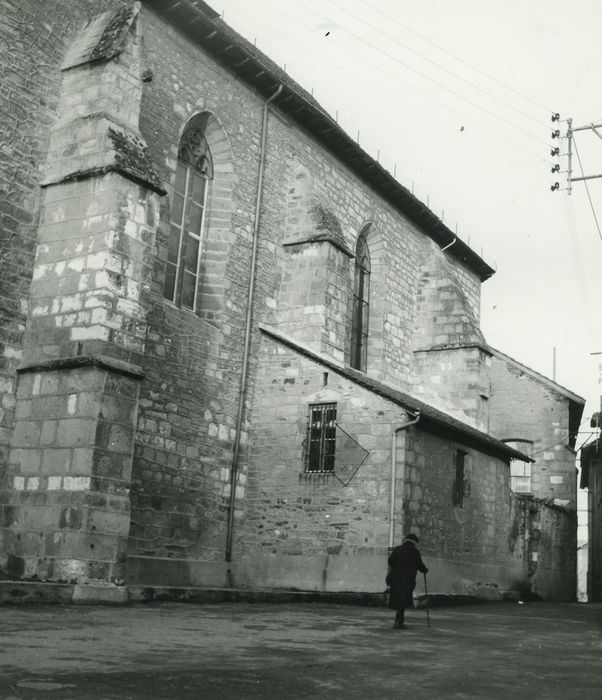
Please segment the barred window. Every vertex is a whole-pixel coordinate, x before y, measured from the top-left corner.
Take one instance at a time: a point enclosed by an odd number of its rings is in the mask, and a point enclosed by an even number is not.
[[[334,472],[334,467],[336,440],[336,419],[337,407],[336,403],[310,405],[307,435],[305,472]]]
[[[184,133],[180,143],[171,212],[164,286],[164,297],[179,306],[197,310],[197,299],[202,263],[208,191],[210,182],[213,176],[213,168],[210,150],[204,135],[204,129],[207,115],[201,115],[194,119]]]

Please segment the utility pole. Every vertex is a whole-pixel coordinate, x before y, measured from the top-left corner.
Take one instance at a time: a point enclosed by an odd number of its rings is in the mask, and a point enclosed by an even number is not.
[[[602,178],[602,173],[598,174],[583,175],[576,177],[573,176],[573,145],[575,132],[586,131],[592,131],[598,138],[602,139],[602,134],[597,130],[602,128],[602,123],[592,123],[577,127],[573,127],[573,121],[570,117],[567,121],[567,130],[566,134],[567,144],[567,192],[570,196],[572,192],[572,183],[582,181],[593,179]],[[551,152],[551,156],[560,156],[559,147],[554,147]],[[552,130],[552,138],[560,138],[560,134],[559,130]],[[552,191],[560,189],[558,181],[551,186]],[[559,172],[560,168],[557,163],[552,169],[552,173]],[[557,113],[552,116],[552,121],[559,121],[559,116]],[[578,152],[575,144],[575,152],[578,157]]]

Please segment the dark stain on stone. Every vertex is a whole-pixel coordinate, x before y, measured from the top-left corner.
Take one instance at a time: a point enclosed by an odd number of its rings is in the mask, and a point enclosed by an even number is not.
[[[100,39],[91,53],[89,58],[90,62],[95,62],[108,61],[121,53],[126,34],[135,16],[136,12],[135,7],[123,7],[115,12],[104,29]]]
[[[133,134],[126,134],[109,127],[108,133],[115,151],[115,161],[116,169],[136,181],[150,184],[155,191],[164,192],[158,176],[151,163],[148,148],[142,140]]]
[[[22,578],[25,568],[25,563],[23,559],[19,557],[12,555],[7,556],[6,569],[6,573],[9,578]]]

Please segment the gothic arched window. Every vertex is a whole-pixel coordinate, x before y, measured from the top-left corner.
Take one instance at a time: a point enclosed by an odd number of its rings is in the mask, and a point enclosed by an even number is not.
[[[350,365],[354,368],[365,372],[367,365],[367,355],[369,312],[370,275],[370,255],[364,231],[358,238],[355,256],[355,263],[353,297],[351,335]]]
[[[207,202],[210,184],[213,177],[213,167],[211,155],[204,133],[208,115],[204,114],[193,119],[185,131],[180,142],[171,211],[167,253],[164,297],[177,305],[196,311],[205,235]]]

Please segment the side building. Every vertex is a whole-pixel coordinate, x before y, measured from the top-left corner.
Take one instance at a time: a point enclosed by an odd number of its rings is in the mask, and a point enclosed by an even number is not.
[[[7,116],[6,129],[23,143],[1,162],[4,259],[20,273],[6,279],[4,294],[11,314],[5,325],[0,512],[0,570],[17,596],[122,602],[144,590],[201,587],[281,588],[317,591],[381,592],[388,549],[410,529],[419,535],[435,593],[501,598],[507,590],[538,592],[546,597],[569,598],[572,584],[566,556],[542,557],[534,586],[535,530],[571,541],[570,452],[539,456],[550,431],[566,442],[583,405],[575,395],[559,392],[557,425],[549,424],[549,407],[559,391],[540,378],[531,382],[527,400],[548,420],[540,425],[513,409],[501,368],[511,361],[488,346],[479,326],[481,284],[493,274],[491,267],[342,130],[307,92],[231,28],[203,0],[91,0],[76,4],[56,0],[56,13],[44,14],[34,0],[6,7],[6,60],[28,32],[37,51],[11,70],[14,99],[33,93],[45,105],[25,122]],[[511,493],[518,466],[542,472],[541,489],[529,504],[543,514],[527,523],[524,502]],[[28,284],[27,304],[20,304],[24,279]],[[55,44],[41,42],[51,29]]]
[[[576,442],[585,403],[583,398],[492,347],[491,431],[505,442],[532,458],[532,462],[516,460],[511,464],[510,486],[518,502],[517,507],[522,514],[522,531],[528,570],[528,582],[527,591],[547,599],[574,600],[576,596],[577,578],[577,495]]]

